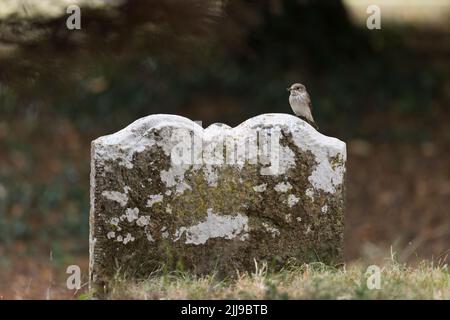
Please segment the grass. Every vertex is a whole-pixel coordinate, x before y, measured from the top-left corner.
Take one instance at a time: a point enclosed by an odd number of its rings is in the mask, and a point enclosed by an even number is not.
[[[435,266],[429,261],[420,263],[417,267],[412,267],[392,261],[381,267],[381,282],[380,289],[368,289],[367,281],[370,276],[367,272],[367,266],[355,264],[338,268],[333,268],[320,263],[288,267],[276,273],[268,272],[265,265],[260,266],[255,263],[255,273],[238,274],[235,279],[218,280],[214,275],[198,277],[185,273],[177,272],[162,274],[157,274],[144,281],[128,281],[124,279],[116,278],[108,298],[113,299],[258,299],[428,299],[450,299],[450,277],[447,265]],[[85,295],[79,298],[90,298]]]

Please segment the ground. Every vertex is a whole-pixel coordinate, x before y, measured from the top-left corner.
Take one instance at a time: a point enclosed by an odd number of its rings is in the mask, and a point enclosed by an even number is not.
[[[109,297],[113,299],[341,299],[450,299],[450,276],[447,266],[434,266],[428,262],[423,262],[414,268],[388,260],[381,269],[379,290],[375,285],[368,287],[367,283],[370,275],[367,271],[368,266],[360,265],[352,265],[339,268],[332,268],[319,263],[287,268],[277,273],[268,273],[263,265],[255,264],[255,273],[238,275],[236,279],[219,281],[212,276],[197,278],[186,274],[178,273],[157,275],[143,282],[129,282],[118,279],[114,288]],[[89,298],[89,295],[80,295],[80,299]],[[369,280],[370,284],[376,283]]]

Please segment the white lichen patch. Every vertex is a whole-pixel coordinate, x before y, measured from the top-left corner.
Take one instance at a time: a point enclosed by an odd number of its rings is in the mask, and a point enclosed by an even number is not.
[[[208,239],[215,238],[233,239],[237,237],[241,240],[245,240],[247,238],[248,226],[248,217],[239,213],[235,215],[222,215],[214,213],[212,209],[208,209],[206,220],[196,225],[188,227],[182,227],[176,230],[174,241],[177,241],[185,234],[186,239],[184,243],[198,245],[206,243]]]
[[[138,219],[139,211],[139,209],[137,208],[132,208],[134,209],[128,208],[127,208],[124,215],[121,216],[122,220],[127,219],[128,222],[133,222],[133,221]]]
[[[185,176],[185,173],[189,166],[187,165],[177,165],[169,168],[169,170],[162,170],[160,174],[161,181],[165,184],[167,188],[175,187],[175,194],[182,194],[186,190],[192,190],[191,186],[184,180]]]
[[[115,217],[113,217],[112,219],[111,217],[110,223],[111,225],[118,226],[119,222],[120,222],[119,218]]]
[[[147,239],[149,242],[154,242],[155,241],[151,234],[149,232],[147,235],[146,233]]]
[[[314,190],[310,188],[308,188],[305,192],[306,196],[307,196],[312,200],[310,201],[314,201]]]
[[[115,238],[115,232],[113,231],[111,231],[107,233],[107,238],[110,239]]]
[[[300,217],[296,217],[296,221],[298,222],[302,222],[302,218]]]
[[[217,187],[217,185],[219,177],[218,170],[212,166],[208,165],[205,165],[203,170],[205,179],[208,185],[212,187]]]
[[[292,215],[290,214],[286,214],[285,217],[285,221],[289,223],[290,222],[292,222]]]
[[[256,192],[264,192],[267,188],[267,184],[265,183],[262,184],[257,186],[252,187],[254,188],[252,189]]]
[[[165,211],[167,212],[165,213],[172,214],[172,208],[170,204],[167,204],[166,209]]]
[[[292,194],[291,193],[288,197],[287,202],[288,206],[291,208],[298,203],[300,199],[294,195]]]
[[[128,232],[126,236],[123,240],[123,244],[126,244],[130,242],[132,242],[136,239],[129,233]]]
[[[276,228],[271,226],[267,223],[263,222],[262,225],[265,229],[267,232],[271,233],[272,238],[274,238],[280,235],[280,231]]]
[[[292,185],[288,182],[280,182],[282,183],[278,183],[274,188],[275,191],[282,193],[289,191],[291,188],[292,190]]]
[[[155,195],[150,195],[146,205],[146,207],[152,207],[155,203],[159,203],[163,201],[163,197],[164,198],[162,194],[157,194]]]
[[[104,191],[102,192],[102,196],[109,200],[114,201],[118,203],[123,207],[125,207],[127,204],[129,199],[128,197],[128,193],[130,189],[129,187],[124,187],[124,192],[112,191]]]
[[[311,225],[308,225],[306,230],[305,233],[306,235],[310,233],[311,233],[312,229],[311,230]]]
[[[329,206],[325,205],[321,208],[321,212],[325,214],[326,213],[328,212],[328,207]]]
[[[169,238],[169,234],[170,235],[168,231],[167,232],[167,227],[164,226],[160,229],[162,238],[166,239]]]
[[[341,165],[333,166],[331,165],[329,157],[319,158],[319,163],[308,179],[315,188],[322,190],[329,193],[336,193],[336,187],[342,184],[343,179],[345,171],[345,166]]]
[[[143,227],[149,224],[150,220],[150,217],[148,216],[143,216],[145,215],[141,216],[136,220],[136,225],[141,226],[139,227]]]
[[[162,232],[161,236],[163,237],[161,238],[167,239],[169,236],[169,232],[168,231],[164,231],[165,232]]]

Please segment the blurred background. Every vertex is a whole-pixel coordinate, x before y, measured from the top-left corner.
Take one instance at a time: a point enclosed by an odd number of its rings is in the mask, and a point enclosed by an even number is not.
[[[115,132],[140,117],[156,113],[172,113],[203,121],[204,126],[217,122],[236,125],[252,116],[269,112],[291,113],[285,88],[293,82],[304,82],[312,97],[315,118],[323,133],[347,141],[348,153],[345,261],[379,261],[392,251],[401,262],[414,263],[422,259],[431,259],[437,263],[448,263],[450,242],[450,0],[411,1],[301,0],[150,0],[144,1],[108,0],[1,0],[0,5],[0,298],[70,298],[78,293],[65,289],[66,267],[75,263],[83,269],[83,282],[87,281],[90,149],[90,142],[99,136]],[[81,6],[81,30],[68,30],[66,8],[70,3]],[[370,30],[366,27],[367,7],[375,3],[381,10],[381,30]]]

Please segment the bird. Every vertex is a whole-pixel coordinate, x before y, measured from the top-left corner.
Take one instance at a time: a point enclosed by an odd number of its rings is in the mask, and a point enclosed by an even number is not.
[[[313,111],[311,100],[306,88],[303,84],[299,83],[295,83],[286,89],[290,92],[289,101],[290,105],[294,113],[300,118],[304,120],[314,127],[317,131],[319,129],[313,118],[312,113],[312,109]]]

